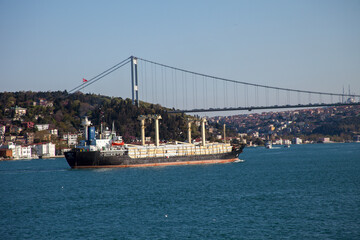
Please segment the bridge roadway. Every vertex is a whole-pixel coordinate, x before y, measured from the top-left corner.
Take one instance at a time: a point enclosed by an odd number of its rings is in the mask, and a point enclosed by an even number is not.
[[[190,113],[209,112],[230,111],[234,111],[245,110],[249,111],[256,110],[278,109],[301,108],[309,108],[318,107],[339,106],[349,106],[360,105],[360,102],[357,102],[353,103],[335,103],[329,104],[325,103],[309,104],[287,105],[280,106],[276,105],[272,106],[261,106],[241,107],[221,108],[198,109],[180,110],[171,110],[167,112],[169,113]]]

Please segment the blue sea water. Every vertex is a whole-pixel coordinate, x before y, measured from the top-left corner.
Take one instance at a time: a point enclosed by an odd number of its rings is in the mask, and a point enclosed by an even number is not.
[[[297,145],[290,148],[246,148],[240,156],[246,162],[223,164],[114,169],[71,170],[64,159],[4,161],[0,163],[0,239],[7,239],[360,239],[360,143],[336,144]]]

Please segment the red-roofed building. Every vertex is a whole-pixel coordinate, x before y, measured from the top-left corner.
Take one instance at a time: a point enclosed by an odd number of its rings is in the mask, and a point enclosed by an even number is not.
[[[25,128],[28,129],[34,128],[34,124],[35,126],[34,122],[24,122],[22,123]]]

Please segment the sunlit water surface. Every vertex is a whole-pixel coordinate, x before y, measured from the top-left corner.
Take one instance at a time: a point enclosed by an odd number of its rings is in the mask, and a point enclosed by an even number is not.
[[[240,156],[245,162],[225,164],[112,169],[71,170],[64,159],[4,161],[0,163],[0,239],[360,239],[360,144],[342,144],[293,145],[289,148],[246,148]]]

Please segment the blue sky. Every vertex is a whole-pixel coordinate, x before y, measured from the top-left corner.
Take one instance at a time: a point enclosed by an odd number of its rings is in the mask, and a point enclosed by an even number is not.
[[[69,90],[80,84],[83,77],[90,78],[131,55],[190,70],[216,76],[254,83],[299,89],[341,93],[343,84],[347,91],[349,84],[353,92],[360,94],[360,1],[342,0],[263,1],[259,0],[245,1],[104,1],[63,0],[59,1],[40,1],[0,0],[0,75],[1,91],[44,91]],[[84,91],[112,96],[130,97],[128,68],[110,75]]]

